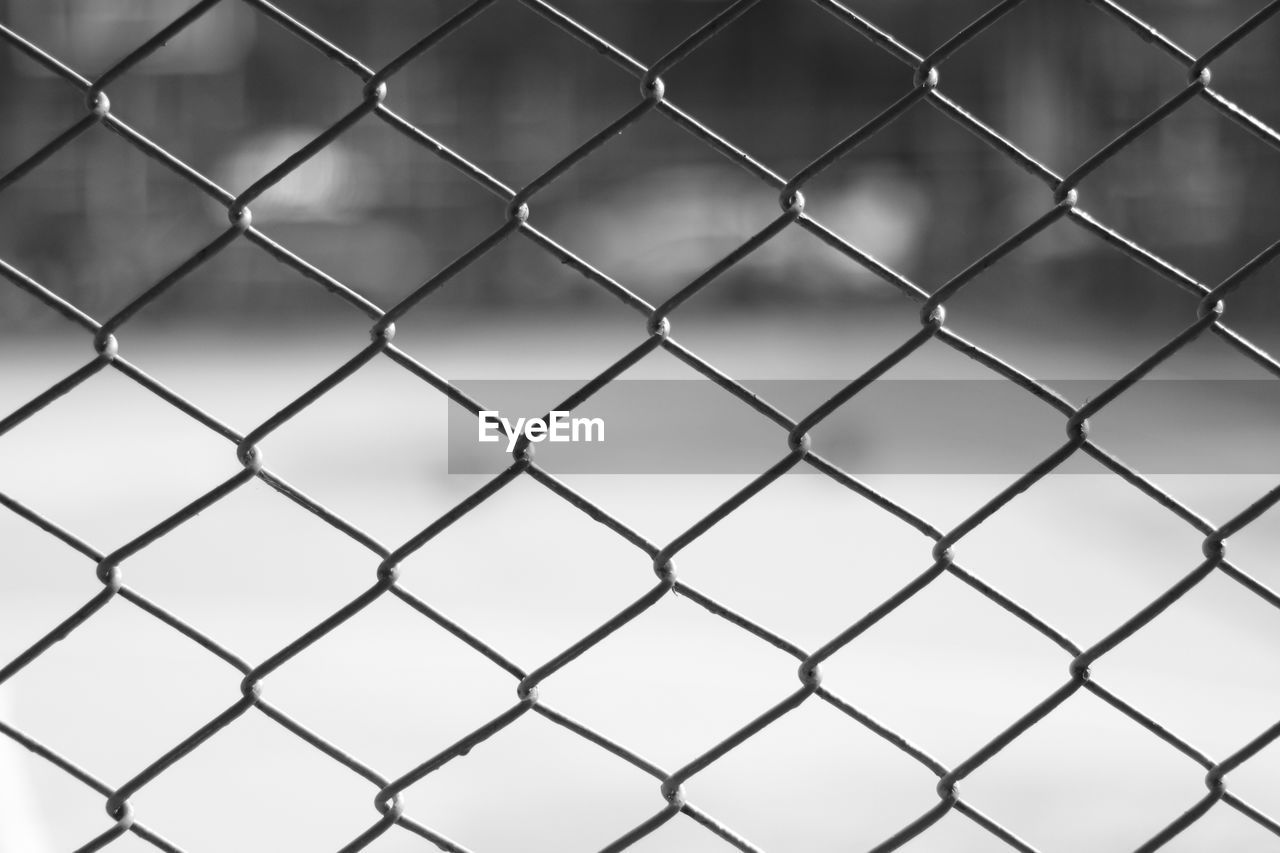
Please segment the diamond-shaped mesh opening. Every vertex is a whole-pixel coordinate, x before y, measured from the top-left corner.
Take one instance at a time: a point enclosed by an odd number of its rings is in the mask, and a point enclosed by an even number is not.
[[[8,849],[41,851],[76,848],[111,824],[103,809],[103,798],[96,792],[6,737],[0,740],[0,804],[7,817],[0,832],[0,838]],[[14,709],[0,699],[0,719],[12,726]]]
[[[71,548],[47,535],[23,519],[6,510],[0,517],[0,536],[6,543],[5,571],[0,576],[0,599],[25,602],[23,609],[7,614],[0,626],[0,656],[9,661],[24,651],[63,619],[101,589],[94,575],[92,563]]]
[[[779,215],[777,192],[715,154],[672,123],[655,116],[646,116],[542,191],[531,201],[531,223],[655,305],[692,281]]]
[[[6,491],[37,509],[57,509],[58,519],[101,548],[120,546],[236,472],[234,448],[109,367],[8,432],[0,457]],[[35,458],[60,458],[60,463],[53,472],[28,463]],[[105,518],[103,505],[111,506],[114,518]],[[128,483],[128,488],[112,489],[109,483]]]
[[[255,662],[273,653],[369,587],[378,558],[366,548],[302,508],[281,500],[278,494],[261,483],[250,484],[128,560],[129,583],[154,600],[187,619],[243,657]],[[92,576],[82,565],[81,574]]]
[[[682,574],[695,587],[800,644],[816,648],[878,602],[887,598],[918,573],[932,543],[907,525],[895,522],[886,512],[845,487],[821,475],[796,474],[776,483],[687,548],[680,563]],[[813,512],[785,521],[787,506],[810,506]],[[815,445],[826,453],[824,442]]]
[[[367,800],[374,790],[370,784],[259,713],[250,713],[233,723],[136,796],[139,807],[146,808],[158,830],[177,843],[229,846],[248,851],[270,851],[292,844],[320,845],[334,837],[354,837],[368,827]],[[227,821],[203,807],[202,793],[211,783],[226,791],[226,807],[236,809],[238,821]],[[244,825],[256,827],[252,839],[244,839]]]
[[[0,112],[10,130],[5,136],[0,170],[8,172],[41,149],[49,140],[73,127],[83,116],[84,96],[50,78],[28,82],[42,96],[38,99],[6,98],[0,101]],[[0,211],[15,224],[22,220],[18,213],[24,196],[42,198],[41,203],[55,209],[72,209],[80,198],[77,183],[71,179],[74,165],[82,158],[68,151],[63,157],[49,160],[45,167],[13,185],[0,202]],[[0,61],[4,62],[5,74],[17,77],[41,73],[40,67],[15,51],[0,48]]]
[[[108,95],[123,105],[119,110],[122,119],[201,173],[214,178],[213,170],[231,153],[253,146],[263,156],[274,150],[262,144],[263,137],[284,143],[270,133],[296,128],[301,134],[310,129],[312,137],[361,102],[360,81],[245,4],[217,4],[166,44],[108,87]],[[207,70],[197,74],[182,74],[183,66],[202,46],[210,55]],[[293,75],[305,75],[311,84],[304,90],[295,90],[289,82]],[[251,177],[255,180],[278,163],[259,160],[260,172]],[[233,195],[248,187],[224,184]],[[252,90],[260,91],[262,99],[247,96]]]
[[[848,30],[835,26],[817,6],[763,0],[665,76],[670,96],[715,131],[735,141],[738,146],[780,170],[795,172],[909,90],[910,72]],[[839,95],[856,85],[867,94],[854,106]],[[805,62],[794,61],[797,50],[805,54]],[[889,135],[900,135],[902,128],[894,128]]]
[[[1199,99],[1184,106],[1102,166],[1082,184],[1089,210],[1122,230],[1184,270],[1208,280],[1220,280],[1239,266],[1242,250],[1247,256],[1261,251],[1275,239],[1274,234],[1258,226],[1244,211],[1256,209],[1259,216],[1274,217],[1275,201],[1261,188],[1273,178],[1277,165],[1257,139],[1231,123],[1209,104]]]
[[[171,629],[126,601],[116,599],[94,614],[69,639],[62,641],[4,684],[2,689],[11,715],[6,721],[52,748],[76,756],[82,767],[105,779],[124,781],[235,702],[237,673],[195,644],[180,637],[170,643]],[[76,695],[97,697],[94,703],[66,701],[69,684]],[[122,680],[112,664],[128,668],[135,678]],[[101,737],[103,730],[113,732],[112,737]]]
[[[568,395],[645,340],[643,320],[622,308],[609,305],[604,313],[590,313],[593,323],[575,323],[570,335],[556,334],[563,316],[554,311],[530,305],[522,323],[509,318],[485,318],[457,308],[420,312],[406,319],[406,331],[396,336],[403,347],[434,372],[449,379],[458,390],[468,394],[480,394],[482,387],[474,381],[529,380],[551,380]],[[638,374],[647,370],[662,357],[652,356],[631,369]],[[545,400],[548,406],[561,400]],[[522,253],[519,258],[537,257]]]
[[[510,705],[515,692],[509,676],[405,604],[387,595],[291,660],[265,682],[264,695],[304,725],[324,735],[384,772],[402,772],[440,751]],[[384,707],[377,726],[367,726],[365,716],[369,707]],[[363,696],[357,707],[342,700],[352,690]]]
[[[943,576],[832,658],[823,669],[832,689],[860,704],[866,713],[891,723],[898,731],[942,759],[956,759],[971,754],[1065,681],[1063,657],[1045,638],[1040,638],[954,578]],[[940,705],[948,710],[944,718],[936,713]],[[867,613],[879,602],[867,602]]]
[[[806,211],[857,248],[926,289],[932,289],[972,262],[975,247],[990,248],[1046,211],[1049,205],[1043,184],[938,111],[916,103],[883,131],[872,135],[805,185]],[[1072,243],[1055,228],[1029,246],[1038,259],[1069,251]],[[991,280],[1016,274],[1018,265],[1012,256],[991,272]],[[982,217],[971,216],[975,207],[986,211]]]
[[[13,185],[13,191],[0,196],[0,216],[6,224],[0,244],[7,262],[69,301],[104,319],[121,309],[218,236],[226,227],[226,218],[203,195],[100,127],[90,127]],[[191,283],[184,276],[155,305],[161,313],[171,309]],[[47,213],[37,219],[27,214],[34,198]]]
[[[1200,798],[1204,790],[1195,764],[1098,699],[1090,696],[1075,695],[964,782],[964,792],[978,807],[993,813],[1022,814],[1024,819],[1008,821],[1008,827],[1031,844],[1128,849],[1136,847]],[[1045,774],[1032,771],[1051,755],[1061,773]]]
[[[810,701],[718,761],[690,783],[691,791],[754,842],[767,850],[795,843],[807,850],[867,849],[932,805],[931,772],[827,703]],[[757,772],[767,766],[789,781],[784,785],[761,784]],[[831,820],[813,821],[812,814],[830,814]]]
[[[511,318],[486,316],[473,310],[494,300],[519,303],[533,314],[562,311],[598,311],[602,323],[628,323],[636,336],[643,334],[643,320],[609,295],[609,291],[545,250],[537,237],[513,234],[498,238],[484,253],[460,269],[453,264],[471,257],[470,252],[496,234],[503,221],[495,215],[476,225],[486,233],[450,257],[440,256],[435,265],[405,277],[391,300],[409,299],[422,292],[422,300],[397,323],[397,331],[403,326],[406,341],[422,341],[409,351],[435,367],[434,354],[439,343],[431,338],[454,335],[463,330],[482,336],[511,326]],[[537,333],[538,323],[520,323],[520,330],[510,330],[507,344],[495,344],[494,354],[507,355],[513,369],[519,366],[520,331]],[[553,340],[544,337],[534,344],[540,353],[553,349]],[[468,346],[462,354],[480,359],[489,353]],[[610,270],[597,267],[594,259],[582,259],[611,279]],[[609,343],[618,349],[620,335],[611,335]],[[592,336],[592,329],[583,327],[582,337]],[[578,339],[565,337],[565,346],[570,346]],[[541,238],[554,241],[554,235]]]
[[[964,282],[947,303],[949,327],[996,355],[1044,380],[1118,377],[1187,326],[1188,295],[1150,271],[1113,252],[1068,221],[1059,220],[1003,256],[993,269],[973,279],[965,273],[983,257],[978,253],[959,259],[939,277],[941,287],[955,280]],[[1049,211],[1044,203],[993,239],[993,244],[1008,239]],[[1129,340],[1110,346],[1120,328]],[[1088,259],[1090,273],[1082,274],[1080,260]]]
[[[906,370],[887,373],[881,385],[870,388],[834,412],[810,432],[816,450],[852,474],[965,475],[996,473],[1011,478],[1034,465],[1062,443],[1062,415],[1003,380],[917,380],[902,377]],[[1080,466],[1067,463],[1073,469],[1091,464],[1083,459]]]
[[[652,587],[651,561],[645,554],[533,482],[515,482],[404,561],[404,584],[529,669],[550,659],[596,627],[604,615],[621,609]]]
[[[517,187],[541,174],[639,101],[638,85],[616,66],[587,50],[532,10],[517,3],[498,3],[489,5],[467,25],[412,62],[389,83],[388,106],[499,179]],[[523,34],[517,42],[509,38],[512,31]],[[436,23],[443,24],[448,11]]]
[[[664,600],[560,673],[541,689],[555,707],[639,751],[645,757],[671,767],[692,759],[793,692],[795,666],[788,657],[685,600]],[[639,695],[628,687],[638,681],[654,685],[652,689]]]
[[[1097,436],[1114,454],[1151,473],[1230,474],[1268,473],[1280,470],[1280,459],[1271,439],[1280,423],[1280,397],[1269,383],[1255,380],[1150,379],[1139,384],[1120,397],[1092,422],[1098,430]],[[1195,370],[1194,359],[1184,368],[1181,356],[1169,360],[1170,372]],[[1215,443],[1205,444],[1204,435],[1217,435]]]
[[[198,320],[140,322],[130,330],[128,357],[139,369],[232,428],[245,432],[275,414],[284,404],[302,395],[337,364],[360,350],[367,342],[367,320],[345,303],[288,270],[282,280],[246,285],[255,279],[242,279],[236,262],[258,258],[258,249],[244,242],[233,244],[209,265],[209,275],[197,274],[194,282],[201,292],[179,308],[181,314],[195,313]],[[283,312],[274,323],[239,323],[226,310],[218,291],[233,292],[243,285],[255,292],[255,299]],[[260,370],[263,357],[272,359],[273,370]],[[217,352],[218,367],[211,370],[208,355]],[[78,353],[88,348],[84,339],[74,341]],[[283,335],[289,346],[278,347]]]
[[[443,431],[445,398],[384,357],[376,357],[330,393],[323,396],[262,441],[264,455],[269,455],[273,471],[340,515],[390,544],[407,538],[445,508],[450,498],[437,477],[445,468],[440,442]],[[335,369],[360,352],[361,341],[353,336],[350,355],[325,353],[329,365],[314,371],[312,382],[320,382],[330,369]]]
[[[1280,681],[1270,663],[1280,647],[1280,626],[1271,607],[1231,579],[1216,573],[1134,638],[1097,664],[1098,677],[1211,755],[1226,756],[1273,723],[1271,710],[1280,699]],[[1190,568],[1187,562],[1179,570]]]
[[[832,269],[833,277],[815,276],[813,281],[822,292],[823,301],[828,291],[837,299],[864,283],[868,291],[848,305],[800,303],[785,297],[787,289],[774,287],[773,293],[784,297],[782,301],[767,300],[768,316],[762,316],[758,306],[747,304],[728,310],[709,299],[701,303],[695,300],[683,307],[674,327],[680,340],[705,361],[750,386],[755,379],[776,380],[802,379],[851,381],[918,328],[918,309],[878,279],[870,281],[849,261],[803,234],[785,231],[759,251],[762,260],[769,264],[776,248],[788,243],[804,252],[805,263]],[[932,360],[922,364],[930,355],[950,355],[944,347],[928,347],[895,369],[898,374],[930,378],[940,369]],[[954,358],[952,364],[979,376],[981,371],[966,359]],[[640,366],[658,368],[676,360],[653,356]],[[762,347],[762,342],[777,342],[777,348]],[[801,287],[804,279],[793,279],[792,286]],[[807,405],[810,396],[799,391]],[[779,277],[770,282],[788,281]]]
[[[1017,4],[942,66],[940,87],[962,104],[984,99],[988,104],[976,117],[1051,168],[1064,175],[1185,86],[1185,76],[1157,51],[1143,48],[1133,35],[1090,4],[1062,4],[1041,0],[1028,0]],[[1106,52],[1114,58],[1105,68],[1072,51],[1061,33],[1071,32],[1088,41],[1095,51]]]
[[[994,516],[958,546],[964,562],[976,572],[1078,642],[1103,635],[1162,592],[1193,565],[1199,554],[1200,535],[1183,521],[1095,466],[1092,473],[1047,477]]]
[[[656,781],[535,713],[527,713],[492,738],[436,771],[406,793],[406,801],[423,804],[417,808],[446,834],[473,849],[596,849],[605,846],[613,837],[649,816],[644,794],[652,794]],[[567,821],[540,806],[543,800],[537,793],[546,792],[559,801],[583,804],[585,812],[583,820]],[[498,809],[483,801],[491,796],[503,805]]]

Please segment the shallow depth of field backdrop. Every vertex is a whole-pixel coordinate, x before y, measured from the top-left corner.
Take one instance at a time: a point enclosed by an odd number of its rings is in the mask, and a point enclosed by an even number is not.
[[[245,189],[359,103],[361,81],[244,2],[225,0],[108,88],[114,115],[234,194]],[[367,346],[371,319],[242,239],[193,272],[117,332],[121,355],[243,435]],[[401,564],[403,585],[529,671],[550,659],[654,586],[649,557],[530,478],[518,478]],[[516,0],[500,0],[392,78],[388,106],[511,188],[520,188],[639,101],[639,82]],[[366,118],[253,203],[253,223],[282,246],[387,309],[499,226],[506,202],[376,118]],[[660,115],[647,115],[539,193],[529,222],[655,306],[779,216],[778,192]],[[681,579],[807,650],[818,648],[931,565],[932,541],[827,477],[784,475],[678,554]],[[95,126],[0,193],[0,259],[102,322],[226,228],[226,210],[109,131]],[[949,766],[960,763],[1065,682],[1071,656],[957,579],[944,575],[823,665],[824,684]],[[240,470],[232,445],[116,371],[105,370],[0,437],[0,490],[107,554]],[[124,582],[254,664],[266,659],[374,583],[376,556],[256,480],[123,562]],[[515,704],[517,680],[398,600],[385,596],[264,680],[263,698],[392,780]],[[0,688],[0,719],[116,787],[237,700],[241,674],[134,606],[117,598]],[[941,88],[958,103],[1062,176],[1186,86],[1186,69],[1088,2],[1026,0],[944,62]],[[1053,205],[1044,185],[935,109],[919,103],[804,188],[807,213],[930,292]],[[1101,467],[1093,474],[1049,475],[956,546],[963,565],[1086,648],[1197,566],[1204,535]],[[811,2],[763,0],[662,78],[672,101],[777,173],[789,177],[910,90],[911,71]],[[682,766],[796,690],[796,660],[685,599],[670,595],[538,687],[546,703],[670,771]],[[947,302],[947,325],[1040,380],[1117,378],[1194,321],[1196,298],[1064,219],[1037,235]],[[738,379],[853,379],[920,329],[918,304],[800,228],[790,227],[673,313],[672,337]],[[765,851],[867,850],[937,803],[936,778],[923,766],[829,704],[809,700],[687,781],[688,799]],[[962,797],[1041,851],[1131,851],[1205,795],[1204,769],[1094,696],[1081,692],[961,783]],[[1197,98],[1087,177],[1078,191],[1090,214],[1211,287],[1280,237],[1280,152]],[[645,318],[518,235],[506,240],[396,322],[396,345],[447,379],[589,379],[646,338]],[[406,813],[475,852],[598,850],[663,808],[658,780],[534,713],[405,791]],[[261,443],[270,470],[393,549],[474,492],[487,478],[446,473],[444,395],[379,357]],[[375,787],[260,714],[247,713],[129,798],[138,819],[185,851],[334,851],[376,822]],[[1217,573],[1093,667],[1098,680],[1206,754],[1222,759],[1280,720],[1280,609]],[[101,590],[93,562],[6,508],[0,508],[0,665],[7,663]],[[178,0],[6,0],[0,22],[92,79],[184,11]],[[111,827],[100,794],[0,736],[0,852],[60,853]],[[0,418],[93,359],[92,336],[0,280]],[[671,541],[753,478],[672,471],[564,481],[659,546]],[[377,69],[457,10],[448,2],[281,0],[280,8]],[[84,95],[0,40],[0,174],[9,171],[85,114]],[[711,0],[560,0],[554,5],[644,63],[652,63],[721,9]],[[1280,125],[1280,15],[1212,63],[1213,85],[1271,128]],[[945,532],[1013,481],[998,474],[867,476],[866,482]],[[859,0],[847,4],[923,56],[987,9],[985,1]],[[1257,0],[1133,0],[1124,6],[1196,56],[1258,10]],[[1218,525],[1276,486],[1278,471],[1222,475],[1158,474],[1151,480]],[[1221,802],[1165,849],[1249,853],[1280,848],[1267,829]],[[1225,320],[1260,348],[1280,346],[1280,290],[1269,267],[1229,297]],[[1208,334],[1158,368],[1156,378],[1268,379],[1265,370]],[[1273,590],[1280,585],[1280,512],[1230,538],[1230,560]],[[1280,816],[1280,747],[1273,744],[1230,774],[1230,788],[1263,813]],[[891,371],[896,379],[990,379],[989,370],[933,341]],[[904,849],[966,853],[1010,848],[954,811]],[[652,851],[729,851],[725,841],[679,815],[634,847]],[[1180,430],[1177,411],[1151,426],[1189,460],[1223,438]],[[658,350],[626,375],[693,379],[691,368]],[[1001,443],[1004,418],[946,404],[933,417],[989,420],[988,441]],[[432,850],[428,841],[393,827],[368,850]],[[1250,426],[1249,400],[1240,400],[1240,434],[1265,446],[1276,425]],[[155,849],[128,833],[109,850]],[[1062,445],[1055,429],[1025,469]],[[735,425],[688,423],[702,438]]]

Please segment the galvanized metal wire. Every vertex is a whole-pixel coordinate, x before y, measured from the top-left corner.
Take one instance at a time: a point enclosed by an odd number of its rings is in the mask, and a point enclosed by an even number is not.
[[[515,190],[386,106],[397,73],[498,1],[470,2],[382,68],[376,70],[267,0],[201,0],[97,78],[89,79],[9,27],[0,24],[2,41],[84,94],[85,114],[0,179],[2,193],[82,134],[111,131],[227,209],[228,226],[222,233],[110,317],[96,319],[2,259],[0,275],[84,331],[93,353],[82,366],[0,420],[0,436],[102,371],[115,370],[232,444],[242,470],[111,553],[105,553],[14,496],[0,493],[0,504],[88,559],[102,589],[0,671],[1,684],[87,622],[111,599],[120,597],[189,639],[242,674],[241,690],[218,715],[126,780],[103,780],[1,720],[0,732],[103,796],[109,823],[79,850],[99,850],[128,832],[167,852],[183,850],[135,814],[130,798],[242,715],[260,712],[371,784],[374,809],[368,829],[340,849],[358,851],[386,832],[411,832],[450,852],[468,849],[409,814],[405,790],[529,713],[541,715],[656,779],[653,815],[604,848],[621,851],[672,819],[688,818],[743,852],[762,849],[697,805],[684,787],[710,765],[805,702],[826,702],[936,775],[937,803],[872,849],[898,848],[955,810],[1016,851],[1038,849],[961,796],[959,784],[1078,692],[1089,692],[1204,769],[1205,794],[1137,849],[1154,851],[1222,804],[1280,836],[1280,822],[1230,790],[1229,775],[1280,736],[1280,720],[1223,755],[1212,757],[1105,686],[1093,670],[1110,653],[1212,574],[1222,574],[1277,609],[1280,594],[1226,559],[1226,541],[1280,501],[1279,485],[1224,522],[1207,520],[1092,440],[1088,420],[1197,338],[1212,334],[1277,378],[1280,362],[1223,321],[1224,301],[1280,254],[1277,241],[1219,282],[1202,282],[1087,211],[1088,176],[1185,105],[1200,100],[1279,151],[1280,134],[1211,85],[1210,65],[1279,11],[1280,0],[1273,0],[1197,57],[1113,0],[1091,0],[1093,7],[1168,57],[1171,75],[1183,74],[1183,88],[1063,177],[988,126],[945,93],[942,70],[947,60],[1024,1],[1003,0],[926,55],[915,51],[837,0],[811,0],[840,25],[903,64],[902,95],[895,103],[792,176],[780,175],[677,105],[662,78],[758,2],[735,0],[654,63],[637,60],[546,0],[516,0],[640,82],[634,105],[527,185]],[[669,543],[654,542],[535,463],[527,442],[517,445],[511,465],[404,543],[385,545],[270,471],[259,448],[263,440],[372,361],[388,359],[473,414],[485,408],[393,342],[396,322],[499,244],[513,237],[529,240],[639,314],[634,347],[556,407],[572,410],[645,356],[663,349],[740,399],[745,409],[779,427],[779,460]],[[551,659],[528,670],[411,591],[400,579],[400,564],[455,522],[520,477],[537,482],[638,549],[636,571],[652,570],[657,577],[649,591]],[[162,384],[120,351],[127,325],[219,252],[243,239],[369,317],[371,341],[328,376],[260,424],[239,430]],[[1063,416],[1064,436],[1059,447],[953,528],[942,530],[825,459],[808,433],[899,362],[935,339],[1016,385]],[[813,412],[794,417],[779,410],[677,340],[671,322],[681,306],[788,227],[805,229],[920,305],[920,329]],[[127,123],[128,104],[112,105],[107,89],[220,2],[244,4],[353,75],[349,110],[340,119],[247,188],[225,189]],[[935,542],[920,575],[820,647],[807,649],[734,611],[679,577],[674,560],[682,550],[791,469],[811,466]],[[357,124],[381,121],[507,203],[489,234],[394,305],[380,307],[254,226],[251,206],[261,195]],[[768,225],[656,307],[539,230],[531,210],[539,192],[650,113],[672,123],[779,193],[780,211]],[[1181,579],[1092,645],[1082,646],[961,565],[957,552],[966,536],[1077,453],[1090,457],[1202,535],[1203,553]],[[949,767],[824,684],[820,665],[945,574],[956,578],[1065,652],[1062,684],[971,756]],[[364,592],[265,660],[250,662],[126,584],[122,570],[135,555],[255,478],[319,517],[369,551],[370,585]],[[946,303],[1020,245],[1062,219],[1131,258],[1189,295],[1186,328],[1089,401],[1080,405],[946,326]],[[516,693],[509,709],[401,776],[390,779],[264,698],[264,684],[303,651],[384,595],[399,599],[511,677]],[[811,181],[919,103],[942,114],[1045,185],[1043,212],[935,290],[927,290],[860,249],[807,211],[802,191]],[[556,710],[539,692],[543,682],[669,595],[679,595],[796,659],[798,682],[775,703],[680,768],[666,768]]]

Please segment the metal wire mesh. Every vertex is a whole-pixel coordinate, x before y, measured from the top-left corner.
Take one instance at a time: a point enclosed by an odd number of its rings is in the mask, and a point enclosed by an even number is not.
[[[2,193],[82,134],[109,130],[226,208],[229,224],[220,235],[110,317],[98,321],[2,259],[3,277],[89,334],[95,354],[85,364],[0,421],[0,436],[105,369],[117,371],[232,444],[243,470],[109,554],[14,498],[0,492],[0,504],[92,561],[103,589],[0,671],[0,684],[13,677],[118,596],[191,640],[242,674],[241,695],[217,716],[128,779],[111,785],[1,720],[0,732],[103,796],[112,825],[79,849],[96,851],[128,832],[164,851],[181,850],[133,813],[130,798],[242,715],[260,712],[374,786],[377,817],[344,851],[360,850],[384,833],[408,831],[452,852],[467,849],[409,814],[402,792],[528,713],[538,714],[652,776],[660,785],[652,816],[604,848],[621,850],[681,815],[743,851],[761,849],[686,797],[685,782],[806,701],[827,703],[936,774],[938,802],[873,849],[896,850],[954,809],[1014,850],[1038,849],[960,796],[959,784],[1079,691],[1090,692],[1205,769],[1205,794],[1138,849],[1158,849],[1221,803],[1280,836],[1280,821],[1246,802],[1228,787],[1229,774],[1280,737],[1280,720],[1227,755],[1211,757],[1110,690],[1092,674],[1092,666],[1212,574],[1221,573],[1277,609],[1280,595],[1226,559],[1224,543],[1280,501],[1280,485],[1225,522],[1209,522],[1093,441],[1088,420],[1197,338],[1212,334],[1276,377],[1280,362],[1223,322],[1224,300],[1280,253],[1277,241],[1219,283],[1203,283],[1086,212],[1080,198],[1082,185],[1093,172],[1191,101],[1201,101],[1277,150],[1280,134],[1211,87],[1209,66],[1280,10],[1280,0],[1270,2],[1200,56],[1193,56],[1114,0],[1091,0],[1098,11],[1165,55],[1186,86],[1063,177],[983,123],[944,93],[940,68],[1023,0],[1003,0],[924,56],[836,0],[811,0],[841,26],[903,64],[901,98],[791,177],[777,174],[675,104],[662,77],[726,29],[758,0],[733,1],[654,63],[643,64],[545,0],[516,0],[641,82],[635,105],[524,187],[514,190],[388,108],[385,99],[399,72],[496,2],[471,2],[381,69],[372,68],[266,0],[202,0],[96,79],[89,79],[2,24],[4,42],[85,94],[85,115],[0,179]],[[655,543],[539,466],[525,440],[506,469],[404,543],[388,547],[272,473],[258,448],[264,439],[375,359],[388,359],[473,414],[485,408],[393,342],[396,322],[496,246],[512,237],[528,240],[635,310],[643,320],[634,347],[555,408],[571,411],[647,355],[663,349],[742,400],[743,413],[775,423],[786,449],[777,462],[671,542]],[[528,671],[409,590],[400,580],[399,565],[460,518],[522,476],[535,481],[636,547],[658,578],[649,591],[551,659]],[[372,341],[326,378],[248,431],[237,430],[157,381],[120,353],[117,340],[132,319],[237,239],[248,241],[369,317]],[[778,410],[676,340],[669,323],[681,305],[785,229],[805,229],[920,305],[920,330],[815,410],[796,417]],[[108,88],[220,2],[242,2],[353,75],[352,108],[329,128],[239,193],[224,189],[126,123],[128,104],[111,104]],[[1066,436],[1061,446],[950,530],[939,529],[830,462],[808,433],[894,366],[934,339],[1020,387],[1063,417]],[[819,648],[802,648],[682,581],[673,561],[682,550],[791,469],[808,465],[935,541],[926,570]],[[253,224],[250,207],[260,196],[360,122],[380,120],[506,202],[506,215],[487,236],[395,305],[382,308],[275,241]],[[779,193],[781,211],[771,223],[656,307],[538,230],[529,208],[539,192],[650,113],[677,126]],[[1087,455],[1203,535],[1203,559],[1187,575],[1092,645],[1083,647],[960,565],[955,546],[1004,506],[1077,453]],[[1067,653],[1063,684],[965,760],[949,767],[824,685],[819,665],[935,581],[949,573]],[[256,477],[370,551],[374,578],[367,590],[265,660],[253,664],[124,583],[121,568],[133,556]],[[261,695],[263,682],[306,649],[382,596],[394,596],[460,640],[515,681],[516,699],[508,710],[397,778],[389,778],[295,720]],[[1190,295],[1187,327],[1092,399],[1080,406],[946,326],[945,303],[1010,252],[1061,219],[1145,266]],[[1043,213],[931,293],[850,243],[805,210],[804,186],[918,103],[937,111],[1046,185]],[[539,696],[539,684],[669,595],[679,595],[797,659],[798,684],[790,694],[680,768],[665,768],[559,712]]]

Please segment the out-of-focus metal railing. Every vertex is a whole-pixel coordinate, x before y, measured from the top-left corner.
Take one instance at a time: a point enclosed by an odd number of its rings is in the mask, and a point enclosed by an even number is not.
[[[1225,300],[1280,253],[1277,241],[1219,283],[1199,281],[1086,211],[1088,177],[1183,106],[1199,100],[1280,151],[1280,134],[1211,86],[1210,66],[1280,10],[1280,0],[1272,1],[1198,57],[1193,56],[1114,0],[1091,0],[1098,11],[1167,57],[1170,73],[1186,81],[1179,92],[1062,177],[979,120],[945,93],[945,62],[1024,0],[1002,1],[924,56],[836,0],[812,0],[839,27],[867,40],[903,65],[901,98],[794,175],[780,175],[678,106],[662,77],[714,38],[758,0],[733,1],[655,62],[643,64],[546,0],[501,0],[522,4],[640,82],[634,105],[530,183],[514,190],[386,106],[397,73],[498,1],[471,2],[383,67],[374,69],[266,0],[202,0],[92,81],[7,26],[0,25],[3,42],[85,94],[85,114],[0,179],[2,193],[82,134],[111,131],[227,209],[227,229],[110,317],[96,319],[2,259],[3,278],[83,330],[94,354],[79,368],[0,421],[0,436],[101,371],[117,371],[232,444],[243,470],[111,553],[104,553],[17,498],[0,492],[3,506],[89,559],[103,588],[0,671],[1,684],[89,620],[113,597],[125,599],[242,673],[241,693],[224,711],[127,780],[107,783],[1,720],[0,732],[102,795],[112,825],[79,849],[96,851],[128,832],[167,852],[182,850],[135,815],[130,798],[243,714],[260,712],[372,784],[377,818],[342,850],[361,850],[385,832],[411,832],[450,852],[467,849],[411,816],[402,797],[407,789],[528,713],[539,714],[657,779],[653,815],[605,848],[622,850],[672,819],[690,819],[741,851],[760,849],[695,803],[684,784],[748,739],[806,702],[826,702],[936,774],[938,802],[873,849],[897,849],[954,809],[1014,850],[1038,849],[961,796],[958,784],[1079,691],[1093,694],[1204,768],[1205,794],[1138,849],[1156,850],[1216,807],[1229,807],[1280,836],[1280,823],[1230,790],[1230,773],[1280,737],[1280,722],[1242,742],[1231,754],[1211,757],[1110,690],[1093,673],[1094,665],[1211,574],[1223,574],[1278,609],[1280,594],[1226,559],[1225,542],[1280,501],[1277,486],[1234,517],[1214,524],[1180,502],[1090,439],[1089,419],[1194,340],[1212,334],[1270,374],[1280,377],[1280,361],[1232,329],[1223,319]],[[672,541],[654,542],[537,465],[527,442],[517,446],[510,466],[406,542],[389,547],[327,509],[266,468],[259,446],[264,439],[373,360],[388,359],[473,414],[485,408],[393,342],[396,322],[500,243],[512,238],[527,239],[637,312],[635,347],[555,408],[571,411],[650,353],[664,349],[741,400],[744,417],[762,417],[778,425],[779,461]],[[528,671],[402,585],[398,566],[461,517],[522,476],[535,481],[636,547],[639,569],[657,574],[650,591],[550,660]],[[254,428],[239,431],[160,383],[120,352],[128,323],[227,246],[242,239],[367,315],[372,341],[329,376]],[[788,227],[805,229],[920,305],[920,329],[818,409],[795,417],[778,410],[676,340],[671,322],[681,305]],[[1026,391],[1062,416],[1066,435],[1057,449],[950,530],[938,528],[826,460],[808,432],[931,339],[943,343]],[[719,603],[680,578],[674,560],[684,548],[797,465],[812,467],[935,541],[924,572],[819,648],[803,648]],[[226,190],[126,123],[128,103],[112,104],[107,90],[220,2],[243,3],[352,74],[351,108],[343,117],[248,187]],[[490,234],[396,304],[382,308],[255,227],[250,208],[256,199],[358,123],[382,121],[506,202]],[[960,565],[956,546],[992,515],[1075,454],[1085,454],[1203,535],[1203,557],[1184,577],[1097,642],[1083,647]],[[781,210],[770,224],[656,307],[541,232],[531,211],[538,193],[642,119],[669,121],[778,192]],[[983,747],[956,765],[945,765],[823,684],[820,664],[946,573],[952,575],[1066,652],[1062,684]],[[366,591],[267,659],[251,663],[124,583],[123,568],[130,558],[256,477],[369,550],[372,583]],[[382,595],[398,598],[474,649],[477,665],[495,665],[511,676],[517,696],[508,710],[397,778],[389,778],[295,720],[261,695],[266,679]],[[1061,219],[1145,266],[1188,294],[1186,328],[1091,400],[1079,405],[946,326],[946,302],[1015,249]],[[932,292],[923,288],[853,245],[807,210],[802,192],[809,183],[917,104],[936,110],[1045,184],[1043,213]],[[681,768],[662,767],[554,709],[539,696],[539,684],[664,598],[675,593],[797,659],[795,690]]]

